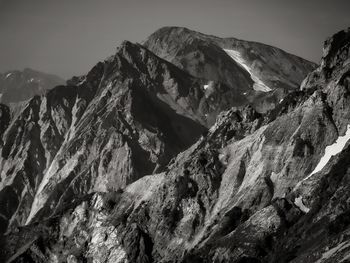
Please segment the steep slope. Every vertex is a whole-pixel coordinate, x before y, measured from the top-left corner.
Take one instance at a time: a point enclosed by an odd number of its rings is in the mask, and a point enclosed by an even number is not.
[[[220,262],[346,262],[350,253],[348,192],[349,141],[316,173],[312,173],[330,147],[346,134],[350,121],[349,86],[347,81],[350,40],[350,30],[338,34],[326,42],[324,58],[332,63],[322,63],[317,71],[323,74],[332,71],[317,88],[309,87],[303,91],[291,94],[273,111],[263,117],[251,110],[230,111],[223,115],[207,136],[177,158],[166,173],[141,179],[128,187],[118,199],[111,217],[111,225],[116,227],[119,244],[129,262]],[[144,243],[145,248],[141,255],[134,251]]]
[[[156,54],[182,68],[194,76],[210,80],[218,81],[224,83],[230,87],[248,95],[250,93],[255,94],[252,90],[265,92],[279,88],[290,90],[298,88],[300,84],[307,74],[315,68],[315,64],[285,52],[277,48],[259,43],[241,40],[233,38],[223,38],[207,35],[184,28],[176,27],[165,27],[158,30],[154,33],[145,41],[144,45]]]
[[[3,143],[1,150],[1,157],[0,161],[1,173],[0,199],[1,207],[6,208],[1,210],[1,232],[5,231],[8,225],[24,224],[29,213],[34,196],[43,177],[44,172],[53,160],[65,139],[66,134],[70,128],[74,117],[82,114],[88,102],[92,99],[94,92],[93,88],[84,85],[80,87],[68,87],[60,86],[50,91],[43,97],[36,96],[24,105],[22,110],[18,117],[11,120],[8,129],[4,132],[2,137]],[[75,105],[77,96],[81,97],[80,104]]]
[[[122,249],[128,262],[256,262],[347,262],[350,251],[349,233],[350,229],[349,212],[349,142],[344,143],[329,161],[323,163],[323,156],[343,137],[346,141],[350,121],[348,67],[350,40],[350,31],[343,31],[326,42],[324,59],[333,63],[324,63],[316,70],[323,75],[331,69],[332,74],[327,73],[324,81],[320,81],[317,88],[308,86],[304,91],[291,94],[273,111],[263,117],[251,110],[230,111],[223,115],[207,136],[177,158],[166,173],[141,179],[128,187],[118,199],[111,217],[111,224],[120,237],[118,249]],[[144,243],[146,247],[142,255],[135,253],[137,247]],[[152,185],[147,191],[145,185]]]
[[[6,104],[15,103],[27,100],[31,98],[36,95],[44,94],[45,91],[53,88],[56,86],[61,85],[65,83],[65,81],[57,76],[36,71],[27,68],[22,71],[9,71],[4,74],[0,74],[0,102]]]
[[[13,120],[3,136],[2,156],[0,161],[1,173],[0,198],[1,207],[9,208],[1,211],[2,231],[6,230],[7,226],[23,225],[39,218],[44,218],[57,213],[91,191],[117,190],[145,175],[157,171],[162,171],[171,158],[194,143],[207,129],[201,124],[206,122],[206,116],[197,109],[208,99],[202,90],[201,82],[167,62],[159,58],[141,46],[125,41],[115,55],[103,62],[99,63],[84,77],[78,82],[74,79],[68,82],[71,86],[59,86],[40,97],[36,96],[26,104],[18,116]]]
[[[1,141],[0,146],[3,146],[3,143],[2,138],[4,133],[8,127],[10,123],[11,117],[10,113],[10,109],[6,105],[2,104],[0,104],[0,143]]]

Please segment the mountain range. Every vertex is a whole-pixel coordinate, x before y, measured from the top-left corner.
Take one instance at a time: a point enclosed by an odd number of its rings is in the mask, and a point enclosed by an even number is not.
[[[55,87],[59,85],[65,84],[65,81],[59,77],[54,75],[41,72],[28,68],[26,68],[22,71],[16,70],[5,72],[4,74],[0,73],[0,102],[4,104],[10,105],[25,101],[30,99],[36,95],[43,95],[46,91]]]
[[[114,55],[96,64],[85,76],[75,77],[26,101],[14,116],[8,105],[0,104],[0,234],[0,255],[4,262],[308,262],[345,262],[350,259],[348,161],[350,126],[349,96],[350,86],[350,30],[342,31],[326,40],[320,66],[272,46],[231,38],[220,38],[177,27],[165,27],[156,31],[141,44],[124,41]]]

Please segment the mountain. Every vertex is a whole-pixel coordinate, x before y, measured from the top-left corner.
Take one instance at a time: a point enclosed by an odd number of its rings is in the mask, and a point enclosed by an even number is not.
[[[158,58],[141,46],[125,41],[115,55],[96,65],[76,86],[59,86],[49,91],[43,96],[37,96],[28,102],[18,117],[11,122],[3,137],[2,155],[0,162],[2,180],[0,196],[1,206],[10,208],[2,213],[2,231],[6,230],[7,223],[11,226],[21,225],[31,221],[40,213],[40,217],[45,217],[55,213],[74,199],[93,191],[117,190],[143,176],[156,171],[162,171],[171,158],[191,145],[207,130],[192,112],[192,106],[198,105],[198,97],[202,96],[200,87],[197,81],[171,64]]]
[[[262,92],[273,91],[279,89],[286,91],[298,89],[300,84],[309,72],[311,72],[317,66],[313,63],[274,47],[259,43],[242,40],[234,38],[221,38],[204,34],[180,27],[165,27],[158,30],[150,36],[144,43],[146,47],[157,55],[176,65],[192,75],[198,77],[206,79],[209,84],[212,81],[217,81],[223,83],[243,95],[251,102],[258,100],[257,96],[261,98]],[[278,101],[283,97],[280,97],[276,99]]]
[[[31,98],[36,95],[44,94],[46,90],[52,89],[56,86],[61,85],[65,83],[65,81],[59,77],[51,74],[44,73],[27,68],[22,71],[14,70],[16,71],[9,71],[3,74],[0,73],[0,102],[6,104],[15,103],[25,101]]]
[[[349,67],[350,29],[337,34],[326,42],[321,65],[308,78],[302,91],[289,94],[281,104],[266,115],[259,114],[250,108],[228,111],[221,116],[206,136],[185,152],[179,155],[169,167],[166,173],[145,177],[130,185],[114,201],[114,207],[108,216],[111,233],[105,232],[110,239],[114,237],[119,243],[110,252],[121,254],[130,262],[346,262],[349,257],[350,240],[348,236],[350,224],[349,217],[349,142],[350,135],[349,80]],[[81,233],[78,224],[72,234],[72,237]],[[97,206],[92,200],[88,205]],[[89,249],[95,245],[89,243]]]
[[[322,63],[303,80],[301,89],[291,86],[262,91],[254,91],[254,78],[236,61],[231,59],[238,75],[236,80],[242,87],[231,86],[228,79],[199,76],[163,56],[158,56],[144,46],[124,41],[114,55],[96,64],[87,75],[74,78],[40,96],[36,96],[24,104],[18,115],[11,115],[9,107],[0,104],[1,171],[0,192],[0,255],[3,262],[286,262],[339,262],[347,260],[350,246],[348,235],[350,223],[349,216],[348,162],[350,130],[349,91],[349,66],[350,30],[339,33],[326,41]],[[253,92],[263,105],[274,96],[284,96],[272,109],[261,113],[243,92]],[[247,78],[248,88],[241,83],[237,78]],[[283,73],[276,73],[276,79],[282,82]],[[242,100],[239,107],[236,95]]]

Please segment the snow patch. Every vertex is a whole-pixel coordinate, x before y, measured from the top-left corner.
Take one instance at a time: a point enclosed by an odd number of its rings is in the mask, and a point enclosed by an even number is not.
[[[331,157],[336,155],[340,153],[344,148],[346,144],[350,138],[350,125],[347,125],[347,130],[344,136],[339,136],[335,143],[326,147],[324,156],[322,156],[322,157],[317,165],[313,171],[304,179],[301,181],[304,181],[310,178],[310,177],[323,169],[331,158]]]
[[[9,73],[5,76],[5,80],[6,79],[12,75],[14,73]]]
[[[256,76],[251,68],[248,64],[246,60],[245,60],[240,52],[235,50],[227,49],[223,49],[227,54],[247,71],[250,75],[253,81],[255,82],[253,86],[253,89],[257,91],[261,91],[266,92],[271,91],[271,89],[263,83],[263,81],[257,76]]]
[[[205,90],[209,89],[213,87],[214,83],[213,81],[209,81],[207,84],[203,85],[203,89]]]
[[[298,196],[300,197],[295,198],[294,204],[298,207],[299,207],[299,209],[305,213],[307,213],[311,210],[309,208],[305,206],[302,200],[302,196]]]

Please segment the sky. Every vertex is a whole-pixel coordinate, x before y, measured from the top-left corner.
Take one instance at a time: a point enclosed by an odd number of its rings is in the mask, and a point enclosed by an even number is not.
[[[275,46],[315,62],[319,62],[322,54],[322,47],[325,39],[335,33],[350,26],[350,0],[212,0],[74,0],[0,0],[0,72],[28,67],[57,75],[66,78],[87,73],[96,63],[115,53],[116,47],[124,40],[135,42],[141,42],[156,30],[164,26],[182,26],[205,33],[223,37],[234,37],[242,39],[256,41]]]

